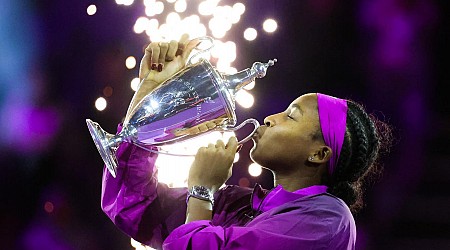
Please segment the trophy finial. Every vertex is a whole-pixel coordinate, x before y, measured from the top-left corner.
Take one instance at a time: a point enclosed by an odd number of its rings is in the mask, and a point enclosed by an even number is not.
[[[265,76],[267,71],[267,68],[274,65],[277,61],[277,59],[272,59],[274,60],[269,60],[267,63],[255,62],[252,67],[252,71],[253,69],[255,73],[255,75],[257,78],[261,78]]]
[[[254,81],[257,78],[263,78],[266,74],[268,67],[273,66],[278,59],[274,59],[270,60],[266,63],[257,62],[253,63],[252,67],[232,75],[224,75],[225,82],[228,86],[228,88],[233,94],[249,83]]]

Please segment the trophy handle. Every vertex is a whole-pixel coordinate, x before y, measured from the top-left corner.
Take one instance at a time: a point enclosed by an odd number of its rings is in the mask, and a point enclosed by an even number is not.
[[[199,51],[190,57],[186,65],[187,66],[197,63],[192,60],[195,59],[201,55],[211,50],[214,46],[214,39],[211,37],[207,36],[203,36],[203,37],[196,38],[201,41],[197,46],[195,49],[199,50]],[[210,46],[208,48],[204,49],[198,48],[202,41],[208,41],[210,42]]]
[[[214,131],[229,132],[234,132],[238,130],[244,126],[250,123],[252,123],[255,127],[251,133],[247,136],[238,142],[239,145],[243,144],[250,140],[253,135],[260,126],[260,124],[257,120],[253,118],[249,118],[241,123],[241,124],[235,127],[219,127],[211,130],[210,132]],[[149,148],[149,145],[142,144],[138,142],[134,141],[133,144],[140,148],[153,153],[168,155],[173,156],[183,156],[192,157],[196,155],[194,154],[188,154],[172,153],[164,151],[161,150],[160,146],[153,145],[152,147],[156,148],[158,149],[155,149]]]
[[[240,145],[245,143],[250,140],[253,135],[260,126],[260,124],[257,120],[253,118],[249,118],[241,123],[241,124],[235,127],[219,127],[217,130],[225,132],[234,132],[240,129],[244,126],[250,123],[254,124],[254,128],[252,132],[247,136],[240,141],[238,141],[239,146]]]

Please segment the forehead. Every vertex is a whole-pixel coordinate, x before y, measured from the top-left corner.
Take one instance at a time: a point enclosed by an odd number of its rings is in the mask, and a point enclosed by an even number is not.
[[[291,105],[296,105],[300,106],[301,109],[306,110],[317,110],[317,94],[313,93],[309,93],[311,94],[306,94],[299,97],[292,102]]]

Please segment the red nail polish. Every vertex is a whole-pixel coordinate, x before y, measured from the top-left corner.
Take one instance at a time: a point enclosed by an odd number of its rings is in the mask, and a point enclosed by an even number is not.
[[[159,63],[158,66],[158,71],[161,72],[163,68],[163,64],[161,63]]]
[[[157,67],[156,63],[152,63],[151,68],[152,70],[156,70],[157,68]]]

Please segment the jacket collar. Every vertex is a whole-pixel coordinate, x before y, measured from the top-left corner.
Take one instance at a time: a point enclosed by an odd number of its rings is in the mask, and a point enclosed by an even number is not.
[[[303,197],[315,195],[325,193],[328,187],[324,185],[316,185],[300,189],[293,192],[286,191],[281,185],[277,185],[276,187],[269,191],[262,189],[260,185],[257,184],[254,189],[252,196],[251,203],[253,210],[264,212],[279,206],[288,202],[296,200]]]

